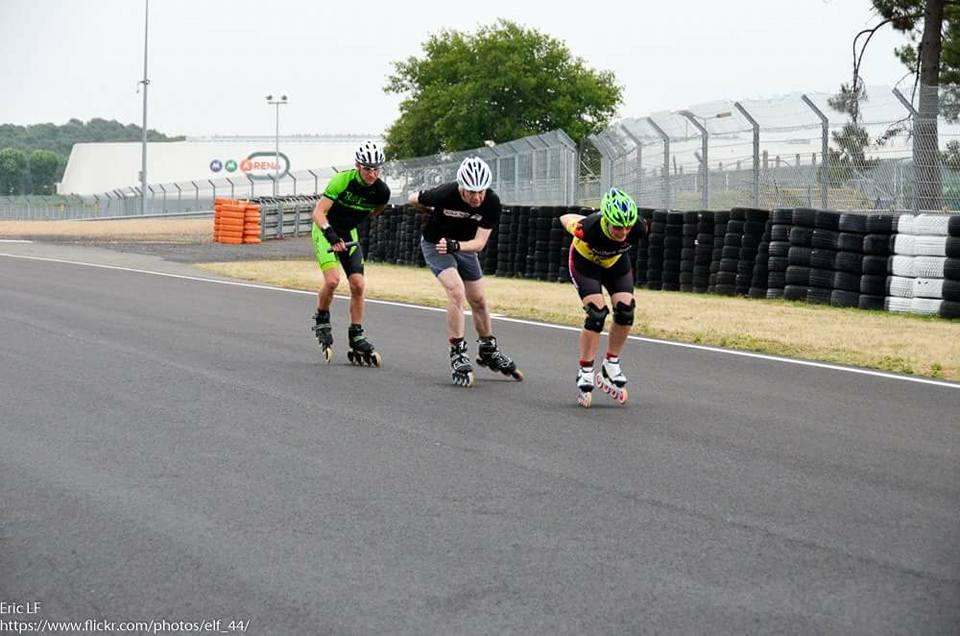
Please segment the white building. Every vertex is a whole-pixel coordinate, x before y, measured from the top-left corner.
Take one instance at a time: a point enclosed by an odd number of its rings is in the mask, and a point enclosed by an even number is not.
[[[271,136],[192,138],[179,142],[149,142],[147,149],[147,184],[199,183],[208,188],[210,180],[219,185],[230,182],[249,186],[252,178],[259,185],[272,185],[271,176],[278,174],[282,181],[288,173],[310,179],[310,171],[326,179],[336,170],[354,166],[354,151],[363,140],[370,139],[383,143],[378,136],[350,135],[305,135],[279,137],[279,165],[275,160],[275,138]],[[62,181],[58,186],[58,193],[89,195],[140,186],[141,142],[119,142],[115,143],[77,143],[71,150]]]

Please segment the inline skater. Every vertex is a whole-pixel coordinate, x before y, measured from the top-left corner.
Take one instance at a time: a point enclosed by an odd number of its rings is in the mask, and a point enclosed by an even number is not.
[[[592,388],[598,387],[622,404],[628,400],[627,379],[621,368],[620,354],[634,320],[635,299],[633,294],[634,278],[631,264],[625,253],[648,232],[645,219],[638,223],[638,212],[636,204],[627,194],[613,187],[603,195],[599,211],[585,216],[578,214],[565,214],[560,217],[561,224],[574,237],[569,254],[569,269],[571,278],[579,294],[586,316],[579,340],[580,359],[577,373],[578,403],[586,408],[592,404]],[[604,300],[602,289],[607,289],[613,309],[613,323],[609,330],[607,350],[599,371],[594,372],[594,365],[605,321],[610,312]]]
[[[383,150],[375,141],[365,141],[355,151],[355,168],[335,175],[327,185],[313,212],[312,236],[317,260],[325,279],[318,293],[317,310],[313,329],[328,364],[331,360],[333,339],[329,312],[335,291],[340,281],[339,265],[346,274],[350,289],[348,342],[350,348],[347,354],[350,363],[379,367],[382,360],[380,354],[366,337],[362,325],[364,313],[364,260],[358,237],[357,227],[369,216],[379,215],[389,201],[391,189],[380,179],[381,167],[385,160]]]
[[[461,386],[472,386],[475,379],[464,338],[465,330],[464,299],[471,307],[474,326],[478,336],[478,356],[475,363],[522,381],[523,375],[514,362],[501,351],[492,330],[478,254],[484,247],[501,214],[501,204],[498,196],[490,187],[492,176],[489,166],[480,157],[467,157],[459,166],[456,181],[410,195],[409,202],[414,208],[430,215],[423,230],[421,247],[425,260],[447,295],[447,325],[452,383]]]

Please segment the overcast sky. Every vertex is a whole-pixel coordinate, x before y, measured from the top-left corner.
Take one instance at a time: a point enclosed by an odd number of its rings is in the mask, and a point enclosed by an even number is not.
[[[398,115],[399,97],[382,92],[395,61],[422,54],[422,42],[443,28],[469,31],[502,17],[556,37],[594,69],[612,71],[625,90],[620,116],[636,117],[716,100],[764,98],[797,91],[835,91],[841,81],[850,81],[852,36],[879,21],[866,0],[712,0],[604,2],[411,0],[384,2],[325,2],[318,0],[150,0],[148,126],[169,134],[274,134],[274,110],[263,99],[267,93],[287,93],[290,103],[281,109],[281,133],[382,133]],[[144,0],[0,0],[0,123],[30,124],[99,117],[140,124],[143,105],[136,89],[143,74]],[[894,85],[906,73],[892,51],[906,39],[886,26],[872,40],[861,70],[868,85]]]

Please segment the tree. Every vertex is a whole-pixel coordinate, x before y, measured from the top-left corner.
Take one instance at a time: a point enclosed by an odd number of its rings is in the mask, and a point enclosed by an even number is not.
[[[26,177],[27,163],[27,158],[24,152],[18,149],[8,147],[0,150],[0,195],[23,194]]]
[[[401,116],[387,130],[386,141],[393,159],[428,155],[439,151],[450,152],[478,147],[488,140],[501,142],[561,128],[576,141],[605,127],[622,100],[622,90],[611,72],[590,70],[581,58],[573,57],[564,44],[554,38],[501,19],[493,25],[481,27],[474,35],[448,30],[431,36],[423,46],[425,56],[394,63],[395,71],[384,88],[384,92],[409,96],[400,105]]]
[[[906,66],[914,73],[920,86],[918,112],[914,122],[913,155],[916,186],[915,190],[916,204],[920,209],[943,209],[943,198],[937,120],[940,109],[940,84],[950,84],[944,99],[945,115],[955,121],[960,113],[960,103],[956,86],[960,80],[960,0],[872,0],[873,5],[881,16],[896,29],[909,35],[911,43],[897,49],[896,53]]]
[[[52,151],[39,149],[33,151],[29,156],[28,162],[33,194],[52,194],[55,190],[54,184],[58,180],[62,161],[60,157]]]

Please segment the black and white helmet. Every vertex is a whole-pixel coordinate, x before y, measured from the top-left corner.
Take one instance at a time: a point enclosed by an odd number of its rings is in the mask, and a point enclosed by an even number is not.
[[[487,163],[479,157],[469,157],[464,159],[457,171],[457,181],[460,187],[468,191],[483,191],[489,188],[492,180],[492,173]]]
[[[385,157],[381,146],[375,142],[371,141],[365,141],[360,145],[355,154],[355,159],[357,163],[367,167],[378,167],[384,163]]]

